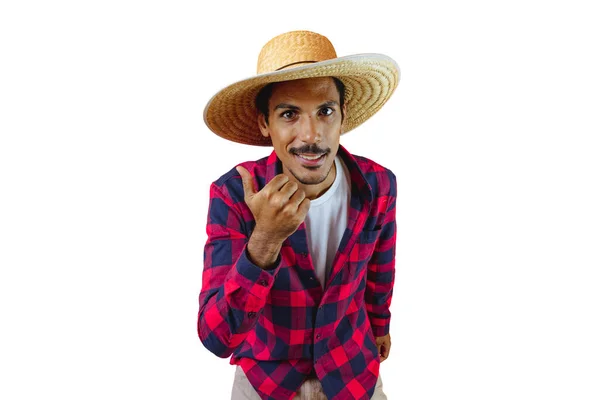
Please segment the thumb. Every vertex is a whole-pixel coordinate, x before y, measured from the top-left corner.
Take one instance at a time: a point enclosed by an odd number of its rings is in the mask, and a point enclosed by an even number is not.
[[[256,194],[256,192],[253,178],[246,168],[237,165],[236,169],[241,177],[244,191],[244,195],[246,199],[251,197]]]

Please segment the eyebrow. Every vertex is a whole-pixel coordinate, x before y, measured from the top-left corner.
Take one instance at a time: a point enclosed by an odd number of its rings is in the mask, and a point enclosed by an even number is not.
[[[285,103],[281,103],[274,107],[274,110],[281,109],[287,109],[297,110],[301,109],[297,106]]]
[[[281,109],[290,109],[296,111],[301,109],[297,106],[291,104],[285,103],[281,103],[274,107],[274,110]],[[332,100],[330,100],[317,106],[317,110],[318,109],[325,107],[339,106],[339,102]]]
[[[335,106],[339,106],[339,103],[336,101],[330,100],[332,101],[328,101],[318,106],[317,108],[330,107]]]

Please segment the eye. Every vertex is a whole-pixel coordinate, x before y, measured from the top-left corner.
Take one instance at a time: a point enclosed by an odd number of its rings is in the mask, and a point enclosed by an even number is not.
[[[328,116],[334,113],[334,109],[331,107],[325,107],[321,109],[320,112],[321,115]]]
[[[296,114],[295,111],[290,110],[286,110],[280,114],[281,117],[285,119],[292,119],[294,118]]]

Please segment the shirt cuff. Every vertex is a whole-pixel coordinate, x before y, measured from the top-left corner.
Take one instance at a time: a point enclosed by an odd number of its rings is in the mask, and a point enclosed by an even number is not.
[[[373,325],[371,326],[374,337],[381,337],[385,336],[389,333],[390,327],[389,323],[388,325],[382,326],[375,326]]]
[[[262,269],[253,263],[248,256],[246,247],[245,247],[236,263],[235,268],[230,273],[230,274],[235,271],[235,276],[232,277],[240,287],[248,291],[257,297],[266,299],[274,282],[276,276],[282,264],[281,255],[279,254],[275,263],[275,267],[268,270]]]

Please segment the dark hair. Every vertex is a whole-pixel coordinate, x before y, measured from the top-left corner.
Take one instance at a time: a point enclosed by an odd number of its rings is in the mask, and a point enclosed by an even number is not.
[[[271,97],[275,82],[268,84],[261,89],[256,97],[255,102],[256,107],[259,113],[264,115],[267,125],[268,123],[269,113],[269,109],[268,104]],[[340,99],[340,107],[342,110],[342,122],[344,117],[343,110],[344,103],[345,99],[345,86],[343,82],[339,79],[335,77],[332,77],[338,91]]]

